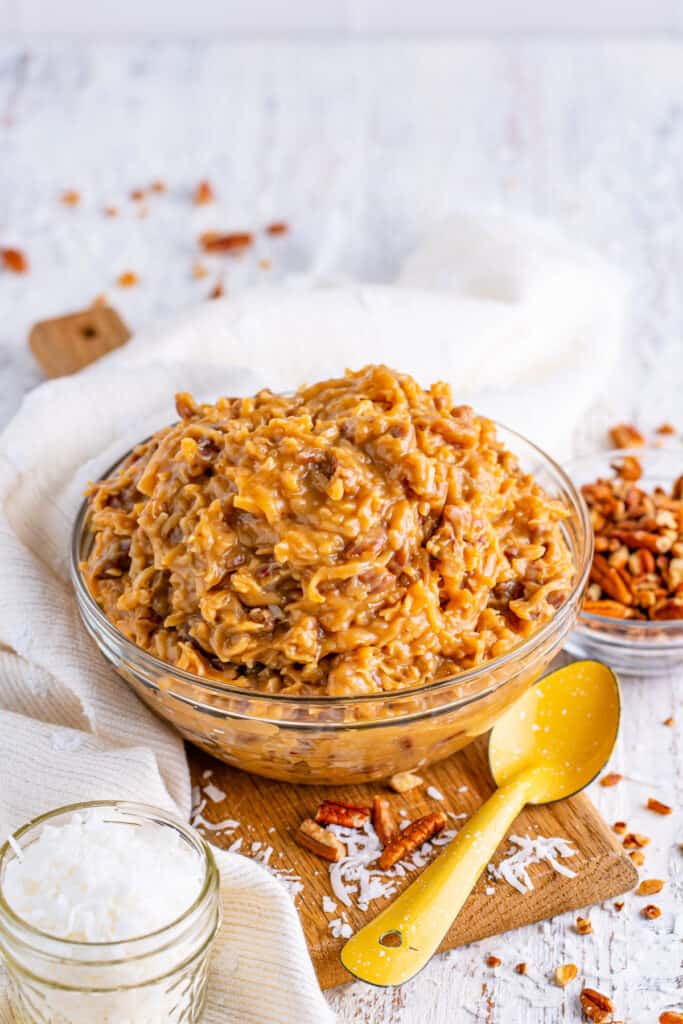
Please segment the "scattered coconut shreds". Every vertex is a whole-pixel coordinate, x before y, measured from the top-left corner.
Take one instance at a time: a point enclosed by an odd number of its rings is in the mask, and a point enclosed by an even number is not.
[[[538,836],[534,837],[510,835],[510,841],[516,849],[506,855],[497,866],[489,865],[489,871],[493,878],[504,880],[521,894],[534,890],[534,886],[527,871],[534,863],[547,862],[555,872],[568,877],[575,877],[575,872],[565,865],[559,863],[559,859],[575,856],[576,851],[568,840],[562,838]]]
[[[281,882],[293,900],[303,891],[304,886],[299,876],[289,868],[280,868],[270,862],[274,852],[273,848],[260,842],[253,842],[251,848],[250,857],[266,869],[270,874]]]
[[[211,782],[210,782],[203,787],[203,790],[207,797],[214,803],[219,803],[223,801],[226,796],[225,792]]]
[[[485,890],[485,894],[488,896],[494,895],[495,893],[495,887],[493,886],[487,886]]]
[[[374,900],[392,895],[396,891],[398,879],[415,870],[424,867],[436,853],[438,846],[446,845],[456,834],[455,830],[444,831],[437,838],[425,843],[408,857],[385,873],[372,866],[382,853],[382,846],[369,820],[361,829],[351,829],[340,826],[330,826],[330,830],[345,844],[348,853],[338,861],[329,865],[330,881],[335,898],[346,907],[351,907],[355,904],[364,912]]]
[[[328,926],[333,938],[350,938],[353,933],[353,929],[346,919],[340,917],[330,921]]]
[[[324,895],[322,899],[322,908],[324,913],[328,914],[335,913],[337,908],[337,903],[327,895]]]
[[[440,790],[439,790],[431,784],[426,791],[427,795],[431,798],[439,801],[443,801],[444,797]]]

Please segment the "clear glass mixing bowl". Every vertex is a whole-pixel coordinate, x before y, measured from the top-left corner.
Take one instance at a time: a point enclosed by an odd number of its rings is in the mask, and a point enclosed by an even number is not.
[[[78,564],[87,556],[93,538],[89,532],[87,502],[82,505],[75,522],[72,539],[71,570],[79,609],[86,627],[107,660],[148,706],[176,727],[184,737],[225,762],[256,774],[295,783],[334,784],[375,780],[445,758],[491,728],[499,716],[543,672],[575,625],[592,557],[592,535],[586,506],[567,474],[541,450],[510,429],[498,427],[499,437],[548,493],[564,502],[569,512],[563,528],[577,568],[572,591],[553,619],[517,648],[473,670],[411,690],[343,698],[317,698],[264,694],[195,676],[158,659],[126,639],[101,611],[83,580]]]

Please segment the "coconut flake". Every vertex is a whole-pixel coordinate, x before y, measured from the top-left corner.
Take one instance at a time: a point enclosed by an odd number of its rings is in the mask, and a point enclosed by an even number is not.
[[[534,886],[527,870],[534,864],[545,862],[557,873],[567,877],[575,877],[576,873],[565,865],[559,863],[560,859],[568,858],[576,855],[576,851],[568,840],[558,837],[535,836],[537,837],[512,835],[508,838],[515,848],[505,856],[497,866],[489,864],[489,871],[493,878],[504,880],[516,890],[522,894],[532,891]]]
[[[209,799],[214,803],[220,803],[225,799],[226,795],[221,789],[212,783],[209,783],[204,786],[204,792]]]
[[[322,908],[324,913],[328,914],[335,913],[337,908],[336,902],[329,897],[329,896],[325,894],[322,899]]]
[[[328,926],[333,938],[350,938],[353,933],[351,925],[340,917],[330,921]]]
[[[9,834],[7,842],[19,860],[23,860],[23,853],[18,843],[13,834]]]
[[[192,817],[192,825],[206,830],[212,832],[233,832],[240,827],[240,822],[232,819],[225,819],[218,822],[211,822],[204,818],[200,810]]]
[[[431,798],[439,801],[443,801],[444,799],[443,793],[431,784],[426,790],[427,795]]]

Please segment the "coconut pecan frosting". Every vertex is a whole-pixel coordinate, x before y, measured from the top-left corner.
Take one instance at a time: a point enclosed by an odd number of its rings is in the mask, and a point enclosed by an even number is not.
[[[263,691],[337,696],[399,690],[462,672],[513,648],[547,622],[569,595],[575,567],[561,528],[565,505],[549,497],[497,438],[495,425],[466,406],[455,406],[448,386],[440,382],[425,391],[411,378],[383,366],[372,366],[301,389],[289,398],[266,391],[250,398],[224,398],[201,406],[185,393],[175,399],[180,420],[142,443],[89,493],[89,525],[94,542],[82,569],[90,591],[110,621],[135,644],[183,670]]]

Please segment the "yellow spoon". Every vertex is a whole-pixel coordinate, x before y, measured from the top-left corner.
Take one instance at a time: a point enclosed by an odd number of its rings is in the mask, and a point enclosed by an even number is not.
[[[614,673],[598,661],[579,661],[553,672],[527,691],[496,723],[489,740],[489,764],[498,789],[469,820],[448,846],[394,902],[351,938],[342,949],[341,960],[346,969],[361,980],[380,986],[399,985],[412,977],[430,960],[516,816],[528,804],[545,804],[572,796],[590,783],[609,759],[617,736],[620,713],[619,683]]]

